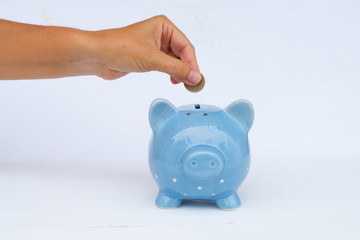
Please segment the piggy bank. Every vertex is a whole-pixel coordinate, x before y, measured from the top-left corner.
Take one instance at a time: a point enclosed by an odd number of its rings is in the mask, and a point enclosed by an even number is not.
[[[164,99],[156,99],[150,104],[149,119],[153,133],[149,145],[149,164],[152,175],[159,187],[159,191],[156,201],[156,205],[161,208],[173,208],[179,206],[183,200],[205,200],[214,201],[217,206],[222,209],[235,209],[242,205],[236,191],[248,174],[250,161],[248,133],[253,123],[254,113],[251,103],[246,100],[237,100],[224,109],[214,106],[202,104],[187,105],[176,108],[168,101]]]

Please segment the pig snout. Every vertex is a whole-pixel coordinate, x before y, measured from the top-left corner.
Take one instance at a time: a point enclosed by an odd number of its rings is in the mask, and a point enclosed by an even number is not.
[[[222,172],[224,163],[224,159],[221,153],[216,148],[209,146],[196,146],[186,151],[182,159],[182,166],[185,173],[191,176],[203,178],[217,176]]]

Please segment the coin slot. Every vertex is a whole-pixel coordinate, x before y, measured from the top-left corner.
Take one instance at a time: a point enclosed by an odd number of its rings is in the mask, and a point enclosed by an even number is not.
[[[195,105],[195,109],[200,109],[200,104],[195,104],[194,107]]]

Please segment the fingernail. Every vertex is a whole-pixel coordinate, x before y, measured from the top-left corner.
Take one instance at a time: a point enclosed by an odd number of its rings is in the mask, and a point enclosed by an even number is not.
[[[191,70],[191,71],[188,77],[187,78],[188,81],[193,84],[198,84],[201,80],[201,74],[198,72],[194,70]]]

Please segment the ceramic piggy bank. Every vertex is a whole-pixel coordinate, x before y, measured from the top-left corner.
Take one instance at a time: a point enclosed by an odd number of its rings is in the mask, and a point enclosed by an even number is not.
[[[215,106],[198,104],[182,106],[177,108],[165,99],[155,99],[151,105],[149,115],[149,120],[153,132],[149,148],[149,164],[151,172],[159,187],[159,193],[156,200],[156,206],[163,208],[171,208],[179,206],[183,199],[196,200],[213,200],[220,209],[234,209],[239,207],[241,203],[236,191],[247,175],[250,161],[248,138],[248,133],[253,123],[254,113],[251,103],[246,100],[237,100],[223,110]]]

